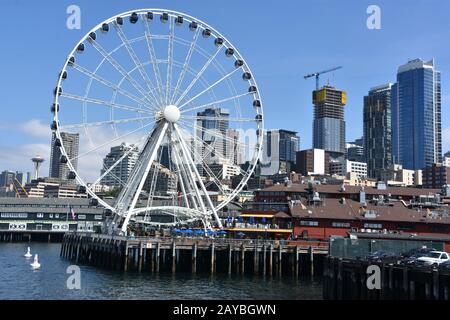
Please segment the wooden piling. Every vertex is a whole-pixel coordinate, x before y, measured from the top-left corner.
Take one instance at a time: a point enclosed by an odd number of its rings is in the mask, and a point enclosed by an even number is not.
[[[192,248],[191,257],[192,257],[191,262],[191,271],[194,275],[197,271],[197,250],[198,244],[199,243],[195,242]]]
[[[314,249],[311,245],[309,248],[310,256],[310,275],[313,276],[314,276]]]
[[[176,271],[176,247],[175,240],[172,240],[172,256],[171,254],[172,260],[171,265],[172,273],[175,273]]]
[[[265,277],[266,273],[266,244],[264,244],[263,247],[263,274]]]
[[[241,260],[240,258],[241,267],[240,269],[242,276],[245,272],[245,248],[243,243],[241,246]]]
[[[231,275],[232,271],[232,247],[230,243],[228,246],[228,275]]]
[[[211,274],[214,274],[215,272],[216,263],[215,254],[215,245],[213,241],[211,245],[211,250],[210,255],[211,253],[210,260],[210,270]]]
[[[269,275],[272,276],[273,274],[273,244],[270,244],[269,249]]]

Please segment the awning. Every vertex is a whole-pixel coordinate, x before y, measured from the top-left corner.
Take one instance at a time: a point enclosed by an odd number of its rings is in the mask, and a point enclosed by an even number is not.
[[[273,216],[276,218],[286,219],[290,219],[292,217],[287,214],[283,212],[279,212]]]
[[[274,216],[274,214],[241,214],[240,217],[247,218],[245,217],[261,218],[273,218]]]

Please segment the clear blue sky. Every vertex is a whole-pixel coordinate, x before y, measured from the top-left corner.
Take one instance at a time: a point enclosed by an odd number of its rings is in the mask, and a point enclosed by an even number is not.
[[[315,85],[314,79],[303,80],[304,74],[340,65],[345,68],[322,77],[322,84],[329,79],[331,84],[348,92],[348,103],[346,107],[347,141],[360,137],[362,133],[362,99],[370,87],[389,82],[395,82],[397,67],[412,58],[436,59],[438,69],[442,71],[444,151],[450,150],[450,1],[426,0],[371,0],[335,1],[329,0],[297,1],[289,0],[247,0],[208,1],[202,0],[145,1],[135,0],[69,0],[47,1],[1,0],[0,30],[2,42],[0,56],[0,112],[0,169],[31,171],[31,156],[41,154],[48,159],[50,136],[48,125],[52,121],[49,109],[57,75],[68,53],[79,39],[92,27],[104,19],[121,12],[141,8],[165,8],[187,13],[209,23],[229,38],[245,57],[258,80],[264,103],[266,128],[283,128],[299,131],[302,149],[311,147],[312,113],[311,92]],[[66,26],[66,8],[72,4],[80,5],[82,15],[82,30],[68,30]],[[367,8],[371,3],[381,7],[382,30],[370,30],[366,28]]]

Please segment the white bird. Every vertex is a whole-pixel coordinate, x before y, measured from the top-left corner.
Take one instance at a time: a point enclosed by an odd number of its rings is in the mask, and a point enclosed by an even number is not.
[[[30,251],[30,247],[28,247],[27,250],[27,252],[24,256],[24,257],[29,258],[33,257],[32,256],[31,252]]]
[[[38,260],[38,254],[35,254],[34,258],[34,262],[29,265],[31,265],[33,269],[38,269],[42,266],[41,265]]]

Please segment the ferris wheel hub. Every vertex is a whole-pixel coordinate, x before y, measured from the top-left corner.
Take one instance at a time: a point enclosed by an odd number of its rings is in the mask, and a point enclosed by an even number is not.
[[[178,107],[174,105],[169,105],[164,108],[163,115],[164,117],[168,122],[175,123],[179,120],[181,115]]]

